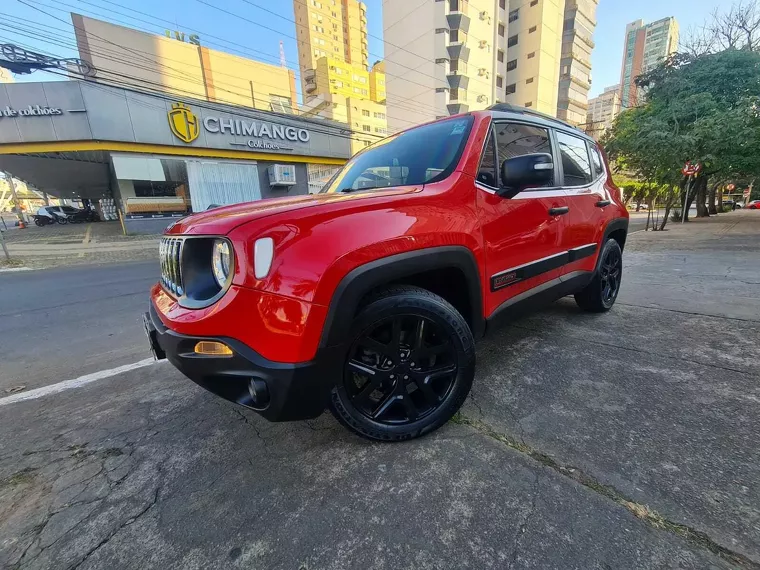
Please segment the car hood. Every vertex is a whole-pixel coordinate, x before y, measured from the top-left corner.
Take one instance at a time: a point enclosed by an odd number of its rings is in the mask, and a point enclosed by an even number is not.
[[[390,188],[382,191],[376,190],[368,192],[319,194],[267,199],[217,208],[188,216],[175,222],[166,229],[165,234],[220,235],[225,235],[242,224],[265,217],[299,209],[317,207],[337,202],[374,199],[381,196],[385,197],[412,192],[414,188],[405,187],[401,188]]]

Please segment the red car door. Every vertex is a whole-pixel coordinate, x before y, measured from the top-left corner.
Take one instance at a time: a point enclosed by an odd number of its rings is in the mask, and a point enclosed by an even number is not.
[[[568,209],[568,215],[564,216],[563,247],[568,253],[567,263],[562,266],[561,271],[562,276],[581,271],[594,271],[599,245],[604,228],[605,219],[603,208],[611,203],[604,185],[605,178],[600,170],[593,166],[589,148],[585,139],[556,129],[557,148],[560,155],[563,180],[563,188],[566,194],[566,202]]]
[[[486,142],[476,183],[477,207],[484,242],[486,263],[486,284],[485,307],[487,316],[508,300],[559,277],[560,272],[559,263],[563,258],[562,218],[565,206],[565,192],[555,185],[556,173],[550,186],[525,190],[513,198],[503,198],[496,193],[499,183],[498,166],[507,158],[536,153],[553,154],[549,131],[543,127],[520,123],[495,121]]]

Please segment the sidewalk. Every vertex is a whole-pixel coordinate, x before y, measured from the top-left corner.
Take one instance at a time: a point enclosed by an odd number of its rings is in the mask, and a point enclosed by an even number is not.
[[[64,265],[98,263],[113,263],[157,259],[159,236],[124,236],[121,232],[121,226],[116,222],[102,222],[88,224],[62,225],[39,227],[33,226],[23,230],[16,228],[2,234],[13,260],[14,267],[20,265],[30,268],[44,268]]]

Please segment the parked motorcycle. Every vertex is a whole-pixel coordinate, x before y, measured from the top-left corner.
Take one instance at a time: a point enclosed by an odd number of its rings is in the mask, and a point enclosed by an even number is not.
[[[97,213],[93,210],[89,208],[84,208],[86,209],[77,210],[73,212],[67,212],[67,219],[68,223],[82,223],[99,222],[100,218]]]

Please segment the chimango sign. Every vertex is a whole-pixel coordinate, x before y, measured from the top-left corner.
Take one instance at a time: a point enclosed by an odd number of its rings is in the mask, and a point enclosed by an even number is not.
[[[279,150],[292,150],[292,147],[285,146],[288,141],[305,143],[310,140],[310,133],[307,129],[260,121],[250,121],[242,119],[225,118],[211,115],[204,118],[202,122],[203,128],[208,134],[226,134],[242,137],[251,137],[246,142],[230,141],[232,146],[245,146],[252,149]],[[201,122],[187,105],[180,103],[174,103],[168,114],[169,125],[172,133],[181,141],[189,144],[198,138]]]

